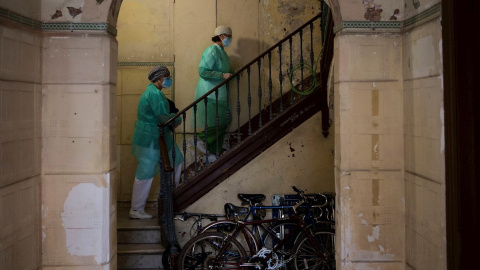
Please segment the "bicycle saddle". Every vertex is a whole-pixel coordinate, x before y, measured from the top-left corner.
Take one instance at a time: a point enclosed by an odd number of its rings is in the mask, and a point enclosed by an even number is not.
[[[224,206],[225,213],[227,217],[232,217],[235,215],[241,215],[246,214],[249,212],[249,208],[247,207],[239,207],[234,205],[230,203],[226,203]]]
[[[242,201],[242,205],[249,203],[254,204],[262,202],[266,197],[264,194],[237,194],[237,197]]]

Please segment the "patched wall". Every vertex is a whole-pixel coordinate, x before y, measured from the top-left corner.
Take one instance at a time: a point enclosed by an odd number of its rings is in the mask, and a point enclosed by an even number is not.
[[[106,269],[116,269],[116,199],[116,179],[114,171],[116,164],[116,105],[115,101],[117,76],[116,61],[118,52],[116,39],[104,32],[68,31],[46,31],[44,34],[42,56],[43,60],[42,113],[43,132],[42,169],[42,259],[43,269],[53,269],[65,265]]]

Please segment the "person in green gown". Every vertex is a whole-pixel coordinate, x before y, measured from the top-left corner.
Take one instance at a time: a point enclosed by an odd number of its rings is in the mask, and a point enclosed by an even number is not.
[[[196,149],[205,154],[204,161],[212,162],[217,159],[217,154],[221,154],[223,145],[225,132],[232,120],[231,113],[227,115],[227,111],[231,111],[228,101],[228,94],[225,85],[218,89],[218,101],[215,92],[211,94],[207,97],[207,107],[203,101],[197,103],[197,113],[192,115],[192,119],[191,123],[197,128],[204,129],[207,125],[207,130],[201,131],[198,135]],[[230,27],[224,26],[218,26],[215,30],[212,38],[213,44],[206,48],[204,51],[198,68],[200,77],[196,87],[195,96],[195,101],[212,89],[224,80],[232,76],[233,71],[230,66],[229,58],[224,48],[229,46],[232,40],[232,31]],[[218,108],[218,127],[216,123],[217,112]],[[195,146],[193,138],[190,143]]]
[[[153,216],[145,212],[145,206],[153,178],[156,175],[160,172],[159,164],[160,156],[159,131],[158,124],[165,122],[176,114],[170,111],[170,105],[168,100],[161,90],[170,87],[172,83],[172,79],[168,68],[159,64],[153,68],[149,73],[148,78],[151,82],[146,88],[140,98],[137,111],[137,119],[135,123],[135,128],[132,140],[132,152],[138,162],[133,187],[130,214],[130,218],[143,219],[149,219]],[[164,138],[168,152],[170,164],[174,166],[175,186],[179,185],[183,160],[183,156],[174,140],[174,136],[173,129],[180,124],[182,120],[179,116],[172,125],[164,128]]]

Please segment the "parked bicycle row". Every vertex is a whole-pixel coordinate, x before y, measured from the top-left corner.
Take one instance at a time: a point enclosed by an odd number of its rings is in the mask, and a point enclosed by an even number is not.
[[[163,262],[165,269],[312,269],[335,269],[335,227],[334,220],[335,198],[334,193],[305,194],[302,190],[292,187],[296,194],[287,198],[280,198],[280,202],[269,206],[264,205],[265,195],[261,194],[238,194],[242,206],[237,206],[231,203],[224,204],[225,214],[177,213],[175,219],[185,221],[193,218],[194,222],[190,230],[191,239],[183,246],[177,258],[173,258],[166,251]],[[208,224],[203,225],[205,219],[209,220]]]

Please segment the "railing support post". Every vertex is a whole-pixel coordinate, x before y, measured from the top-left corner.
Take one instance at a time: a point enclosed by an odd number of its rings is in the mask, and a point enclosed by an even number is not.
[[[172,269],[176,269],[176,258],[179,252],[179,245],[176,239],[176,236],[174,223],[173,200],[173,182],[172,175],[173,170],[168,156],[168,152],[164,138],[164,131],[165,127],[159,124],[159,129],[160,133],[159,137],[160,151],[160,157],[159,164],[161,169],[160,173],[161,179],[161,186],[158,201],[158,213],[159,223],[164,225],[162,226],[163,234],[167,240],[167,248],[163,255],[168,261],[172,265]]]

